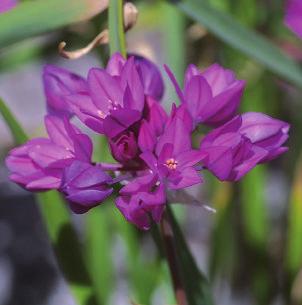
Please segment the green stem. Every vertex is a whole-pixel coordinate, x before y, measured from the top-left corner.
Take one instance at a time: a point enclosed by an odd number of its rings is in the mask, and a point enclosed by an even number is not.
[[[109,9],[109,39],[110,53],[111,55],[115,53],[115,52],[119,52],[123,55],[122,56],[126,58],[126,45],[124,29],[123,6],[123,0],[110,0]]]
[[[188,302],[182,278],[180,272],[179,267],[179,263],[177,260],[177,253],[175,245],[173,229],[171,223],[170,216],[165,212],[161,221],[160,226],[160,230],[164,247],[166,258],[168,263],[171,276],[176,299],[178,305],[188,305]]]

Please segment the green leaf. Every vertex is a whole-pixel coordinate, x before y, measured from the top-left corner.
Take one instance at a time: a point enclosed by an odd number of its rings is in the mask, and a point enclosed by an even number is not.
[[[126,53],[125,36],[124,32],[123,11],[123,0],[110,0],[109,7],[109,37],[110,53],[111,55],[115,53],[116,52],[120,52],[124,58],[125,56],[126,58]]]
[[[163,48],[165,51],[165,60],[166,64],[170,67],[179,83],[182,83],[184,74],[185,66],[185,55],[186,49],[184,41],[185,33],[185,18],[181,12],[175,7],[168,4],[169,3],[161,2],[158,6],[158,15],[162,16],[161,21],[160,19],[161,27],[160,29],[163,33]],[[172,105],[172,101],[178,101],[178,98],[173,87],[168,85],[167,89],[169,90],[167,95],[170,96],[170,102]],[[167,102],[167,106],[170,106]]]
[[[70,215],[66,207],[66,203],[61,197],[59,193],[55,191],[49,191],[51,192],[40,193],[36,195],[40,203],[40,207],[43,218],[59,264],[74,296],[80,305],[88,304],[91,305],[96,304],[93,293],[91,282],[81,252],[81,246],[70,220]],[[28,138],[21,126],[4,102],[0,98],[0,111],[7,125],[10,129],[16,143],[20,145],[24,143]]]
[[[37,198],[40,204],[39,207],[50,239],[52,244],[61,270],[70,288],[72,293],[79,304],[83,305],[102,304],[96,302],[92,284],[82,253],[82,248],[77,235],[72,225],[69,212],[66,207],[66,203],[57,191],[50,191],[48,192],[37,194]]]
[[[266,205],[265,195],[266,183],[266,168],[263,166],[259,166],[251,171],[243,180],[241,183],[242,196],[241,208],[243,220],[243,224],[245,231],[247,242],[251,245],[255,246],[256,248],[264,250],[266,246],[268,239],[269,226],[268,217],[268,213]]]
[[[112,206],[109,198],[103,205],[90,210],[85,216],[85,253],[88,266],[91,276],[98,301],[99,304],[109,304],[109,299],[114,290],[114,269],[112,257],[113,257],[112,248],[113,244],[112,217],[111,212]]]
[[[168,206],[167,211],[172,227],[177,255],[180,271],[184,285],[185,285],[186,294],[188,299],[189,305],[213,305],[214,303],[212,298],[210,286],[207,280],[203,274],[199,270],[187,244],[180,228],[173,214],[172,210]]]
[[[0,14],[0,49],[13,43],[54,30],[67,25],[88,19],[95,15],[104,9],[108,2],[109,1],[91,0],[37,0],[33,2],[32,1],[20,3],[16,8],[4,14]]]
[[[298,64],[281,52],[282,51],[266,38],[252,30],[242,25],[231,16],[214,8],[205,1],[203,0],[178,0],[180,1],[173,2],[189,17],[207,28],[211,32],[223,41],[248,56],[256,60],[281,77],[302,88],[302,70],[300,69]]]
[[[287,235],[287,253],[286,262],[287,268],[291,276],[295,276],[301,267],[302,261],[302,198],[302,155],[301,155],[296,168],[296,173],[293,182],[290,197],[288,225],[289,227]]]
[[[112,215],[118,229],[118,232],[122,238],[125,244],[126,250],[126,258],[127,266],[126,266],[129,277],[128,281],[131,287],[132,293],[129,297],[133,300],[140,304],[151,304],[151,296],[155,288],[157,282],[161,274],[160,265],[155,261],[147,261],[142,255],[138,231],[133,224],[129,223],[125,219],[117,209],[114,209]]]
[[[23,143],[27,140],[27,136],[24,131],[22,127],[21,127],[16,119],[4,102],[0,97],[0,112],[4,119],[11,132],[16,143],[16,144],[20,144],[19,145]]]

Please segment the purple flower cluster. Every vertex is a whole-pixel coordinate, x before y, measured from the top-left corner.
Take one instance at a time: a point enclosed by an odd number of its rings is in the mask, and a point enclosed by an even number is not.
[[[238,107],[244,90],[245,82],[236,78],[233,72],[215,64],[202,72],[191,64],[186,71],[183,89],[179,85],[169,68],[165,67],[179,97],[181,106],[173,105],[169,114],[159,104],[164,92],[163,80],[157,67],[147,59],[135,55],[126,60],[118,53],[111,57],[106,69],[94,68],[90,70],[86,79],[60,68],[48,65],[44,70],[43,79],[49,114],[45,117],[45,124],[49,137],[34,139],[19,147],[12,150],[6,160],[12,180],[30,191],[38,191],[56,189],[65,196],[72,210],[77,213],[83,213],[102,202],[113,193],[113,187],[116,182],[123,184],[116,199],[116,205],[126,219],[142,229],[149,229],[153,222],[160,221],[166,202],[167,192],[186,188],[203,182],[200,171],[207,170],[211,172],[221,181],[237,181],[258,164],[272,160],[287,150],[283,145],[288,137],[289,125],[282,121],[274,119],[264,114],[254,112],[238,114]],[[112,155],[118,163],[92,163],[92,141],[70,122],[73,116],[77,117],[88,127],[97,133],[107,137]],[[201,123],[212,128],[202,139],[198,147],[192,148],[192,134]]]

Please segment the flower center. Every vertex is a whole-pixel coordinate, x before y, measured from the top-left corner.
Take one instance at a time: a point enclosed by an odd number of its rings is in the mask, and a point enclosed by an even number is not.
[[[178,162],[173,158],[169,158],[171,159],[167,159],[165,164],[169,169],[174,170],[176,169]]]
[[[117,102],[110,100],[109,99],[109,103],[107,109],[108,109],[108,113],[110,113],[112,111],[117,110],[120,106]],[[105,119],[108,114],[107,114],[100,110],[97,111],[98,116],[102,119]]]

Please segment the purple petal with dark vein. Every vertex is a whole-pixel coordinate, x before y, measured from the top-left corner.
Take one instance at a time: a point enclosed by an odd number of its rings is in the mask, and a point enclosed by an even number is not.
[[[81,190],[77,192],[70,195],[66,196],[66,199],[72,202],[74,202],[85,206],[85,207],[97,204],[99,204],[105,199],[109,196],[110,196],[113,191],[113,189],[101,190],[94,190],[88,189],[86,190]]]
[[[69,159],[74,157],[74,155],[71,151],[67,150],[63,147],[57,145],[51,144],[45,145],[39,145],[33,146],[29,152],[29,155],[32,160],[37,164],[42,167],[46,167],[50,165],[52,163],[60,160]]]
[[[123,87],[127,92],[126,87],[131,93],[131,100],[128,101],[128,106],[130,109],[134,109],[140,111],[142,111],[144,106],[144,90],[142,82],[137,70],[136,67],[134,60],[134,57],[130,57],[127,61],[123,68],[121,76],[121,82]]]
[[[206,157],[206,154],[203,152],[199,150],[190,150],[186,152],[184,152],[182,153],[177,156],[176,157],[178,163],[177,167],[180,169],[182,168],[194,166],[196,164]]]
[[[61,183],[61,178],[50,176],[44,176],[39,179],[29,182],[26,186],[27,189],[30,190],[44,190],[57,189],[60,187]]]
[[[103,127],[104,129],[104,133],[109,137],[114,137],[123,131],[136,122],[141,118],[141,113],[136,110],[126,109],[119,109],[111,112],[111,115],[107,116],[104,121]]]
[[[184,94],[185,104],[187,105],[188,109],[194,120],[198,119],[203,114],[203,110],[206,105],[210,104],[212,97],[212,93],[211,89],[206,80],[200,75],[196,75],[198,76],[193,76],[190,80],[186,85],[184,89]]]
[[[222,181],[227,180],[230,175],[231,172],[233,167],[233,156],[232,151],[230,148],[226,147],[219,147],[215,146],[217,147],[210,147],[203,150],[202,151],[207,154],[207,156],[204,160],[203,162],[206,168],[214,174],[218,179]]]
[[[66,148],[70,150],[73,150],[73,144],[71,139],[67,133],[64,122],[65,121],[60,118],[55,116],[50,115],[46,115],[48,116],[45,116],[45,124],[47,131],[48,134],[50,138],[54,143],[58,145]]]
[[[168,143],[169,143],[173,144],[174,148],[173,154],[177,155],[181,152],[186,151],[191,149],[191,135],[188,131],[186,125],[178,118],[176,116],[166,129],[163,134],[159,139],[158,143],[156,147],[156,152],[158,156],[162,150],[163,146]]]
[[[147,150],[149,151],[153,151],[155,147],[156,143],[156,136],[152,131],[152,129],[148,123],[144,119],[140,127],[138,139],[138,143],[139,147],[141,150],[143,152]]]
[[[154,173],[156,173],[157,160],[153,154],[152,152],[146,151],[141,154],[140,153],[140,158],[145,162]]]
[[[201,75],[200,71],[199,70],[195,65],[191,64],[187,67],[187,68],[185,72],[184,87],[189,82],[192,77],[197,75]]]
[[[275,134],[279,131],[281,131],[285,134],[288,132],[290,127],[289,124],[280,120],[274,119],[269,116],[262,113],[252,112],[242,114],[242,125],[240,129],[240,132],[245,135],[254,143],[265,139]]]
[[[250,158],[246,159],[245,161],[234,168],[231,176],[230,176],[228,180],[231,181],[238,181],[252,169],[267,155],[267,151],[261,148],[254,145],[252,149],[252,153],[250,154]]]
[[[94,103],[97,107],[99,109],[104,113],[108,113],[108,109],[115,104],[118,105],[122,105],[123,97],[123,92],[119,83],[116,79],[107,73],[106,70],[94,68],[91,68],[88,74],[88,79],[89,91],[91,96]]]
[[[169,188],[174,190],[181,189],[195,185],[201,183],[203,180],[200,174],[192,167],[187,167],[183,169],[182,169],[180,177],[182,178],[178,181],[173,183],[174,182],[169,181],[168,185],[168,189]]]
[[[115,76],[120,75],[122,71],[124,64],[125,66],[126,61],[122,55],[120,53],[116,52],[110,58],[107,64],[106,69],[106,70],[110,75]]]

